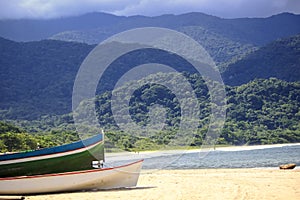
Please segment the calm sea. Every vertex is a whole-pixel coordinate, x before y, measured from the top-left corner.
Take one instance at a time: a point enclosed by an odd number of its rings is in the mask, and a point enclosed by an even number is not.
[[[300,166],[300,144],[292,145],[279,147],[245,150],[234,150],[230,149],[210,151],[205,153],[193,152],[184,152],[176,151],[152,153],[128,154],[130,156],[121,156],[121,155],[113,157],[108,156],[107,161],[108,165],[118,165],[123,164],[140,159],[144,159],[143,169],[189,169],[212,168],[270,168],[277,167],[282,164],[289,163],[294,163]]]

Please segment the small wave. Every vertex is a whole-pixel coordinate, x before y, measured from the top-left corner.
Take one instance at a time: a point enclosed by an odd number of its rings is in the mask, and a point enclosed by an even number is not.
[[[290,143],[286,144],[277,144],[265,145],[261,145],[245,146],[238,146],[226,147],[222,147],[216,148],[216,151],[241,151],[258,150],[263,149],[278,148],[294,146],[299,146],[300,144],[300,143]]]

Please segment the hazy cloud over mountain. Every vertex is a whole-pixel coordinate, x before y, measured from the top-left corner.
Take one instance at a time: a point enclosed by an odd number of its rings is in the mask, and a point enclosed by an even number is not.
[[[300,0],[163,0],[85,0],[8,0],[0,0],[0,19],[38,18],[49,18],[69,16],[78,15],[90,12],[106,12],[115,14],[128,16],[133,15],[138,15],[155,16],[163,14],[179,14],[189,12],[202,12],[213,15],[226,18],[247,17],[264,17],[283,12],[300,13]]]

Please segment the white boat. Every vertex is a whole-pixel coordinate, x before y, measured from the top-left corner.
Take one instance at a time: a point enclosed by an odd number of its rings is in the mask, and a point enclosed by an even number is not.
[[[21,195],[26,194],[49,193],[56,192],[77,191],[81,190],[104,189],[124,188],[128,187],[132,187],[136,186],[140,172],[143,160],[141,160],[136,162],[125,165],[112,168],[102,168],[89,170],[77,171],[61,173],[49,174],[30,176],[20,176],[14,177],[0,178],[0,194],[4,195]]]

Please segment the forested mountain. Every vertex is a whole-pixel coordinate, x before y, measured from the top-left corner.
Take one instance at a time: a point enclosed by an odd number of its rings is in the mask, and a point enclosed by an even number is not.
[[[0,81],[1,79],[0,90],[1,95],[0,102],[1,114],[2,118],[15,118],[32,119],[43,115],[52,114],[63,114],[71,111],[71,98],[74,80],[78,69],[83,60],[93,48],[93,46],[77,43],[68,43],[60,41],[55,41],[45,40],[37,42],[20,43],[7,40],[0,38]]]
[[[300,82],[291,83],[273,78],[265,80],[263,79],[258,79],[243,85],[234,87],[226,86],[227,116],[224,127],[216,144],[222,144],[243,145],[283,143],[300,141]],[[180,105],[173,93],[163,86],[152,84],[148,84],[136,91],[131,98],[129,109],[133,120],[139,125],[144,126],[149,123],[149,111],[154,104],[158,104],[166,108],[166,124],[160,132],[149,129],[149,137],[142,137],[138,134],[131,134],[119,131],[115,123],[110,107],[111,100],[109,92],[96,97],[97,112],[99,121],[106,131],[107,143],[121,149],[130,150],[134,151],[139,150],[162,148],[166,145],[181,145],[180,139],[176,138],[176,143],[170,144],[176,133],[180,119]],[[72,115],[62,115],[64,116],[44,117],[40,120],[28,121],[13,121],[23,128],[21,129],[6,123],[0,123],[0,136],[4,142],[0,143],[0,150],[3,149],[19,148],[25,150],[36,145],[37,142],[44,145],[56,145],[72,141],[77,140],[75,129],[73,124]],[[200,104],[201,110],[199,118],[199,127],[193,134],[189,134],[191,146],[201,146],[210,121],[210,96],[203,80],[199,75],[186,75],[188,79],[196,89],[195,91]],[[160,74],[159,77],[165,77],[171,85],[175,80],[177,75],[164,74]],[[9,143],[8,137],[18,141],[15,146]],[[29,132],[33,133],[30,135],[26,134]],[[122,91],[123,87],[117,90]]]
[[[236,144],[234,145],[249,144],[280,143],[285,142],[296,142],[300,140],[300,128],[299,124],[300,116],[300,82],[290,83],[273,78],[265,80],[259,79],[237,87],[226,87],[227,95],[226,99],[227,103],[227,115],[225,127],[218,142],[222,144]],[[153,143],[162,144],[168,144],[176,133],[180,120],[182,106],[172,92],[163,86],[154,84],[148,84],[136,91],[131,98],[129,110],[132,118],[136,123],[143,126],[149,124],[149,115],[150,107],[156,104],[163,105],[166,109],[166,120],[164,128],[161,132],[154,134],[150,137]],[[188,75],[188,80],[192,84],[200,104],[199,130],[194,135],[194,139],[191,145],[200,145],[206,133],[210,119],[211,109],[210,96],[207,88],[204,82],[199,75]],[[113,116],[110,109],[111,97],[109,92],[97,97],[96,105],[100,105],[97,109],[100,124],[108,129],[115,129],[116,125],[114,119],[116,112]],[[176,83],[176,75],[160,74],[161,78],[168,81],[167,86]],[[126,88],[120,88],[115,92],[130,90],[130,87],[134,87],[134,84],[125,86]],[[133,144],[140,139],[126,134],[124,137],[129,137]],[[125,94],[119,95],[128,98]],[[129,129],[134,129],[131,125]],[[182,93],[187,92],[183,89]],[[118,142],[119,138],[114,142]]]
[[[165,15],[153,17],[139,16],[122,17],[104,13],[91,13],[80,16],[68,17],[55,19],[43,20],[32,20],[28,19],[18,20],[0,20],[0,36],[17,41],[25,41],[46,39],[48,38],[58,40],[81,42],[91,44],[97,44],[112,35],[132,28],[153,26],[154,27],[164,27],[173,29],[184,33],[190,36],[200,43],[210,54],[222,71],[224,71],[228,65],[233,63],[249,53],[257,49],[257,46],[262,46],[275,40],[281,38],[286,37],[300,33],[300,15],[296,15],[288,13],[284,13],[265,18],[253,18],[225,19],[200,13],[189,13],[178,15]]]
[[[118,23],[126,17],[120,17],[109,14],[103,13],[91,13],[80,16],[52,19],[45,20],[31,19],[3,20],[0,20],[0,36],[13,40],[18,41],[34,41],[46,39],[51,36],[58,33],[69,30],[88,30],[96,27],[100,27],[98,28],[109,26]]]
[[[56,115],[65,114],[71,112],[71,98],[74,80],[80,65],[89,52],[95,47],[95,46],[78,43],[49,40],[45,40],[37,42],[15,42],[0,38],[0,76],[1,80],[0,89],[1,94],[0,103],[1,110],[0,115],[1,119],[36,119],[44,115]],[[276,77],[283,80],[292,81],[299,81],[299,65],[299,35],[289,38],[276,41],[263,47],[231,65],[222,75],[227,85],[240,85],[256,78],[261,78]],[[108,71],[109,74],[104,81],[108,88],[102,88],[102,92],[111,88],[121,75],[133,66],[148,62],[156,62],[155,58],[160,59],[157,61],[165,60],[165,64],[174,67],[178,70],[183,71],[188,71],[189,67],[182,59],[179,59],[170,54],[159,51],[151,50],[140,52],[134,52],[118,60],[115,67],[111,66],[111,70]],[[240,46],[227,42],[227,44],[231,44],[229,50],[239,52]],[[234,62],[234,57],[227,57],[228,62]],[[216,53],[217,57],[219,52],[213,48],[210,50]],[[243,50],[250,50],[246,48]]]
[[[246,55],[256,50],[258,47],[254,46],[254,45],[242,43],[228,38],[220,34],[216,33],[212,31],[209,31],[199,26],[184,26],[177,30],[189,36],[195,40],[204,47],[204,48],[211,56],[221,72],[225,71],[229,64],[241,59]]]
[[[300,16],[288,13],[284,13],[266,18],[251,18],[229,19],[225,19],[196,12],[178,15],[163,15],[154,17],[138,16],[123,17],[102,13],[92,13],[79,16],[61,18],[44,20],[31,20],[27,19],[17,20],[0,20],[0,36],[17,41],[25,41],[45,39],[51,37],[56,39],[86,42],[94,44],[116,33],[133,28],[154,26],[170,28],[176,30],[188,26],[197,26],[228,38],[233,41],[250,44],[258,45],[262,45],[282,37],[296,34],[300,32]]]
[[[282,80],[291,81],[300,81],[300,35],[296,35],[288,38],[278,40],[271,43],[249,54],[242,59],[228,66],[223,74],[223,78],[226,83],[230,85],[239,85],[250,81],[256,78],[266,78],[275,77]]]
[[[0,37],[0,120],[9,121],[19,127],[6,122],[0,122],[0,151],[33,150],[39,143],[46,147],[70,142],[78,139],[74,126],[71,110],[73,84],[78,70],[83,60],[98,42],[118,32],[137,27],[154,26],[170,28],[184,33],[192,37],[204,47],[216,62],[222,74],[226,87],[227,117],[225,126],[218,141],[219,144],[258,144],[296,142],[300,142],[300,34],[300,15],[285,13],[265,18],[224,19],[199,13],[190,13],[179,15],[165,15],[154,17],[137,16],[121,17],[103,13],[92,13],[81,16],[44,20],[0,20],[0,36],[17,40],[17,42]],[[98,120],[107,130],[108,143],[123,149],[149,149],[169,144],[178,128],[181,109],[175,95],[164,87],[156,84],[146,84],[136,90],[130,100],[130,112],[134,121],[142,126],[149,123],[149,112],[153,104],[166,105],[167,117],[166,126],[162,131],[147,138],[140,138],[119,130],[114,121],[110,108],[111,91],[121,76],[135,66],[147,63],[158,63],[167,65],[183,73],[192,85],[200,104],[199,129],[195,132],[190,145],[195,146],[201,145],[209,122],[211,105],[209,93],[203,79],[191,69],[190,63],[175,54],[155,49],[143,49],[131,52],[118,58],[107,70],[98,84],[96,101]],[[172,83],[174,76],[169,77],[165,74],[161,74],[162,78]],[[22,42],[19,41],[40,40],[42,41]]]

